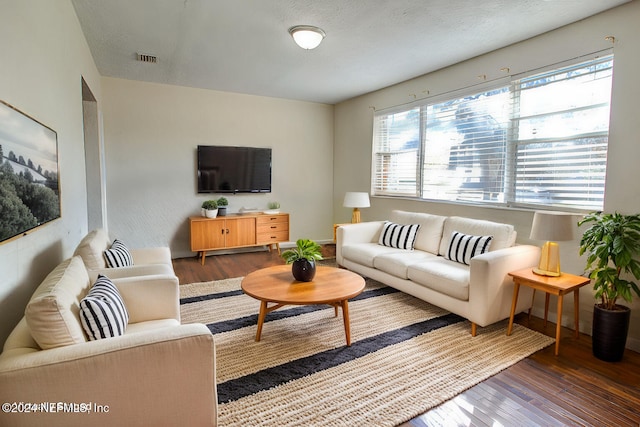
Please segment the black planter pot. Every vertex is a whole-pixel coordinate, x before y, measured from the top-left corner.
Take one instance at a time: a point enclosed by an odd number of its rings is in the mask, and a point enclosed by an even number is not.
[[[226,216],[227,208],[226,206],[219,206],[218,209],[218,215],[221,216]]]
[[[628,307],[616,306],[622,310],[608,310],[600,307],[596,304],[594,307],[592,330],[592,350],[595,357],[602,360],[610,362],[615,362],[619,361],[623,358],[627,337],[630,320],[630,310]]]
[[[315,261],[311,260],[303,259],[298,259],[292,263],[292,272],[295,279],[299,281],[307,282],[312,281],[314,277],[316,272],[316,268]]]

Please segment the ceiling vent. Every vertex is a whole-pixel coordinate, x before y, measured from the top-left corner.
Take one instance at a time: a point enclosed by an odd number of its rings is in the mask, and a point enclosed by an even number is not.
[[[153,55],[138,53],[137,54],[137,60],[142,62],[151,63],[157,63],[157,57]]]

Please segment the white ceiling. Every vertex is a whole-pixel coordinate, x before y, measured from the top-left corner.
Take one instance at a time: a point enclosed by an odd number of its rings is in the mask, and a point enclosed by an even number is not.
[[[96,64],[101,75],[135,80],[332,104],[421,75],[580,20],[629,1],[623,0],[244,0],[72,0]],[[328,34],[318,49],[307,51],[295,45],[287,30],[293,25],[316,25]],[[157,64],[136,61],[136,52],[158,56]]]

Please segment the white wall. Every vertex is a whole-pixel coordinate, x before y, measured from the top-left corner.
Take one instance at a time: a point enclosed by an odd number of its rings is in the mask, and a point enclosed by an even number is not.
[[[637,164],[640,157],[640,121],[638,117],[637,101],[640,97],[638,74],[640,67],[640,32],[636,29],[640,18],[640,2],[633,2],[596,16],[523,42],[418,78],[344,102],[336,106],[335,118],[334,175],[335,185],[334,200],[334,217],[336,222],[349,222],[350,210],[341,207],[345,191],[369,191],[370,185],[373,108],[382,109],[414,101],[413,93],[419,98],[437,95],[478,84],[478,76],[487,75],[487,81],[504,77],[501,68],[509,67],[511,75],[552,64],[611,47],[611,43],[605,40],[605,36],[615,36],[614,51],[614,78],[612,99],[605,210],[632,213],[640,213],[640,169]],[[459,215],[512,223],[517,227],[519,243],[539,244],[528,239],[533,212],[528,211],[471,207],[452,204],[402,200],[387,198],[373,198],[371,208],[361,210],[363,220],[385,219],[393,208],[428,212],[446,215]],[[576,274],[583,273],[584,260],[578,258],[578,241],[561,243],[562,270]],[[593,301],[592,291],[588,286],[581,290],[580,330],[590,333]],[[637,297],[633,305],[628,347],[640,351],[640,303]],[[563,309],[563,324],[573,327],[573,304],[569,297]],[[535,314],[541,317],[544,307],[541,296],[536,302]],[[555,309],[550,309],[550,319],[555,319]]]
[[[111,78],[102,78],[107,183],[107,213],[110,236],[123,239],[130,247],[170,245],[174,257],[193,256],[189,243],[188,216],[199,215],[202,201],[222,195],[198,195],[196,189],[196,145],[235,145],[273,148],[272,193],[265,194],[225,195],[230,203],[229,212],[237,212],[241,207],[266,209],[269,201],[280,201],[281,211],[290,213],[290,239],[307,238],[318,240],[332,240],[332,218],[333,106],[321,104],[140,82]]]
[[[87,230],[87,209],[85,185],[81,80],[83,75],[98,100],[100,96],[99,76],[70,1],[28,0],[14,1],[0,0],[0,99],[57,131],[61,197],[61,218],[15,240],[0,245],[0,342],[4,342],[5,338],[22,316],[27,302],[33,291],[50,270],[61,261],[71,255],[76,245]]]

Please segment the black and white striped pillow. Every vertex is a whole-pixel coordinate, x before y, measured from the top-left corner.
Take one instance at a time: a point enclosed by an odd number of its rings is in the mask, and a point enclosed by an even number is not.
[[[109,268],[124,267],[133,265],[133,259],[131,254],[125,244],[117,239],[113,241],[110,249],[105,250],[104,255],[105,255],[106,263]]]
[[[389,221],[385,221],[378,243],[385,246],[402,249],[413,250],[417,233],[420,227],[420,224],[403,225],[393,223]]]
[[[118,289],[108,277],[99,275],[91,290],[80,302],[80,317],[81,323],[90,340],[95,340],[123,335],[129,320],[129,316]]]
[[[464,234],[453,230],[447,251],[444,255],[445,258],[463,264],[469,265],[470,261],[474,256],[482,254],[488,251],[492,240],[493,236],[476,236]]]

